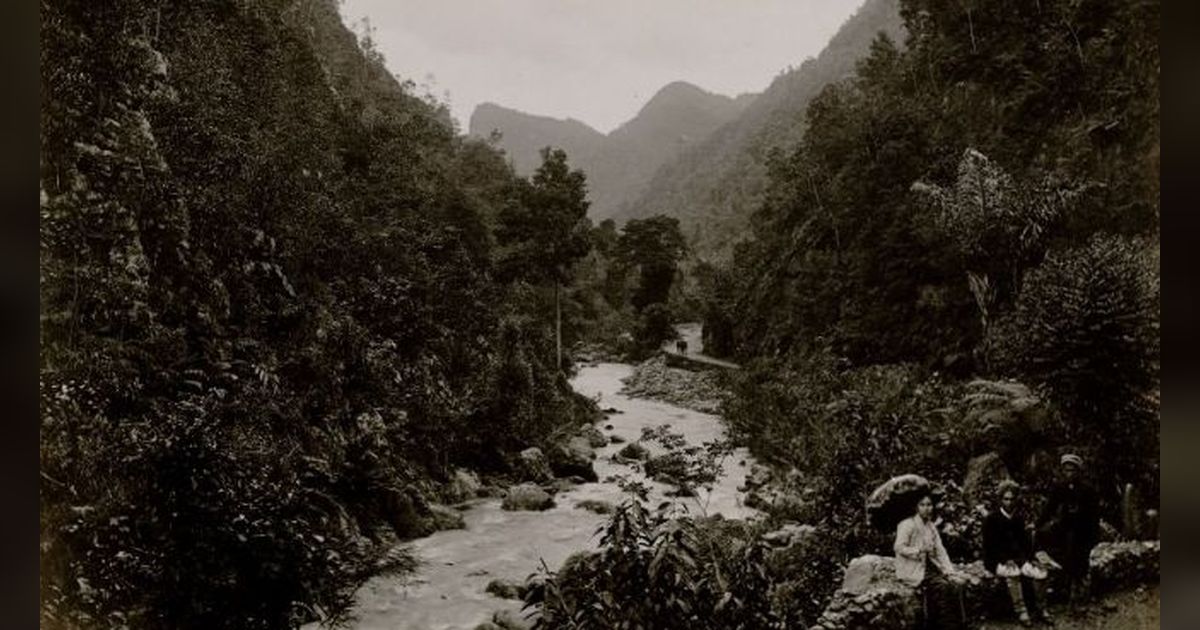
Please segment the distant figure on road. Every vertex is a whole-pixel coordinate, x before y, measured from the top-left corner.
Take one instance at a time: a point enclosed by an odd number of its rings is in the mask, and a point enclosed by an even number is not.
[[[676,345],[677,353],[685,355],[687,354],[688,345],[685,340],[677,340]]]

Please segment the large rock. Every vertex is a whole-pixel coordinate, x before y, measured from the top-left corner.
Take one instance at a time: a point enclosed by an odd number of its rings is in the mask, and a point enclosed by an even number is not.
[[[774,546],[783,547],[789,547],[801,542],[817,531],[815,526],[807,524],[802,524],[788,523],[777,529],[767,533],[762,536],[763,540]]]
[[[529,630],[533,624],[533,618],[527,619],[520,613],[505,610],[494,613],[492,623],[503,630]]]
[[[616,510],[613,504],[607,501],[592,499],[585,499],[576,502],[575,507],[580,509],[584,509],[594,513],[604,515],[613,513]]]
[[[845,571],[841,586],[810,630],[847,630],[857,628],[908,630],[918,621],[921,605],[915,590],[895,578],[894,558],[869,555],[852,560]],[[1091,579],[1094,592],[1100,594],[1156,582],[1159,578],[1159,541],[1100,543],[1091,553]],[[969,618],[1011,618],[1012,610],[1000,579],[985,570],[980,560],[957,568],[972,579],[963,586],[965,603]]]
[[[384,491],[381,498],[383,513],[386,521],[392,528],[397,536],[403,539],[424,535],[427,527],[424,517],[429,514],[428,506],[419,492],[409,488],[392,487]]]
[[[816,630],[836,630],[866,628],[877,628],[885,630],[908,630],[915,627],[918,621],[921,608],[917,596],[912,588],[896,579],[893,558],[867,554],[850,562],[843,577],[842,587],[833,597],[812,628]]]
[[[465,522],[461,513],[449,507],[434,504],[429,506],[430,513],[427,519],[430,528],[434,531],[438,531],[454,529],[465,529]]]
[[[676,452],[666,453],[666,454],[649,458],[644,462],[644,471],[647,476],[657,481],[672,484],[680,483],[686,479],[688,471],[687,460],[683,454]]]
[[[894,558],[875,555],[865,555],[854,559],[849,563],[843,575],[841,590],[852,595],[858,595],[875,588],[889,588],[903,586],[895,577]]]
[[[447,502],[455,503],[459,503],[478,497],[483,487],[477,475],[473,472],[461,469],[457,469],[444,490]]]
[[[486,592],[502,599],[522,599],[528,587],[524,582],[498,578],[489,582],[485,589]]]
[[[616,455],[625,460],[646,460],[649,456],[649,452],[644,446],[637,442],[632,442],[621,448]]]
[[[578,436],[586,439],[592,448],[600,448],[606,446],[609,442],[608,438],[598,429],[593,425],[584,425],[579,431]]]
[[[518,453],[517,470],[520,481],[545,482],[551,480],[553,476],[549,460],[540,448],[530,447]]]
[[[998,453],[990,452],[969,460],[963,483],[963,493],[969,505],[987,504],[992,498],[1001,480],[1011,479],[1009,471]]]
[[[1099,594],[1158,582],[1160,573],[1160,541],[1130,541],[1128,542],[1107,542],[1098,544],[1092,551],[1090,557],[1090,575],[1093,591]]]
[[[571,437],[565,444],[559,444],[551,448],[549,458],[549,467],[554,474],[561,477],[578,476],[587,481],[594,482],[598,480],[592,461],[595,457],[595,453],[587,439],[579,436]]]
[[[502,502],[502,509],[511,511],[524,510],[538,511],[548,509],[554,506],[554,501],[550,494],[533,483],[526,483],[509,488],[507,493]]]

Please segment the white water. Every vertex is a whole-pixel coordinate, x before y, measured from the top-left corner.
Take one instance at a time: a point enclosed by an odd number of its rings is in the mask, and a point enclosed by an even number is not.
[[[595,468],[602,482],[583,484],[555,496],[556,507],[543,512],[503,511],[498,499],[477,500],[463,513],[466,529],[445,531],[408,543],[423,564],[415,575],[403,578],[379,577],[371,580],[357,592],[352,628],[367,630],[470,630],[500,609],[519,611],[520,601],[496,598],[483,591],[492,579],[524,580],[544,563],[553,571],[573,552],[595,548],[598,541],[594,533],[608,518],[574,506],[583,499],[596,499],[618,504],[626,497],[615,483],[603,481],[615,473],[643,478],[630,467],[612,463],[609,458],[624,444],[612,444],[596,450]],[[608,363],[582,368],[571,384],[579,393],[598,399],[601,408],[614,408],[624,413],[615,413],[599,425],[605,435],[617,434],[631,443],[640,437],[642,428],[667,424],[694,445],[723,437],[723,428],[718,417],[656,402],[629,398],[619,394],[621,379],[632,373],[632,366]],[[743,484],[752,460],[744,449],[738,449],[723,462],[725,472],[710,495],[701,490],[697,499],[679,499],[694,513],[722,514],[730,518],[746,518],[757,513],[743,505],[737,487]],[[663,500],[667,486],[650,481],[652,506]]]

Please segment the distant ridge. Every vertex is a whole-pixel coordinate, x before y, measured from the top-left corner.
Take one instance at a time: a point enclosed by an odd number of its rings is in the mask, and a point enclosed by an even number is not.
[[[897,0],[868,0],[842,26],[818,56],[778,76],[764,92],[745,106],[741,114],[663,165],[642,188],[642,193],[615,210],[619,221],[662,213],[679,218],[689,239],[705,257],[720,258],[728,255],[733,245],[745,232],[749,215],[760,202],[766,179],[765,159],[771,147],[790,147],[803,136],[807,104],[827,85],[850,76],[879,32],[887,33],[898,45],[906,38]]]
[[[489,103],[479,105],[470,117],[469,134],[485,138],[495,130],[501,133],[500,147],[508,154],[518,173],[528,175],[540,164],[539,149],[548,145],[565,149],[572,164],[582,168],[588,175],[589,198],[593,204],[588,214],[597,222],[611,216],[620,208],[642,192],[658,168],[706,138],[714,130],[738,116],[756,97],[750,93],[735,98],[711,93],[687,82],[675,81],[661,88],[641,109],[636,116],[606,136],[578,121],[532,115]]]
[[[482,103],[475,108],[469,122],[469,134],[487,138],[494,131],[499,131],[503,135],[500,145],[512,161],[515,169],[520,175],[530,175],[540,164],[539,150],[545,146],[553,146],[564,149],[571,158],[572,164],[578,164],[592,155],[606,137],[602,133],[575,119],[560,119],[529,114],[492,103]]]

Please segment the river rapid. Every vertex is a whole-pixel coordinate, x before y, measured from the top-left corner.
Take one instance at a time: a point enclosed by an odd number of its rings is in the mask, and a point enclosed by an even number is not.
[[[406,543],[423,564],[413,576],[373,578],[357,592],[351,627],[362,630],[471,630],[500,610],[520,611],[521,601],[501,599],[484,592],[491,579],[523,580],[544,565],[555,571],[571,553],[597,548],[596,531],[608,518],[575,506],[587,498],[618,504],[628,497],[609,476],[620,475],[639,479],[651,486],[651,506],[665,500],[682,501],[692,513],[721,514],[728,518],[750,518],[758,513],[742,504],[743,494],[736,489],[743,484],[752,461],[746,449],[737,449],[722,462],[724,473],[710,494],[700,489],[698,498],[667,499],[664,494],[670,487],[646,480],[631,467],[611,462],[610,457],[625,444],[612,444],[596,449],[595,469],[601,481],[579,485],[555,495],[556,507],[543,511],[502,511],[499,499],[478,499],[464,506],[465,529],[444,531]],[[695,446],[724,437],[724,428],[718,417],[654,401],[630,398],[621,394],[622,379],[632,374],[633,366],[611,363],[583,367],[572,381],[575,390],[598,401],[600,408],[617,410],[597,426],[606,436],[617,435],[629,442],[637,441],[643,428],[666,424]],[[656,445],[647,445],[653,454]]]

